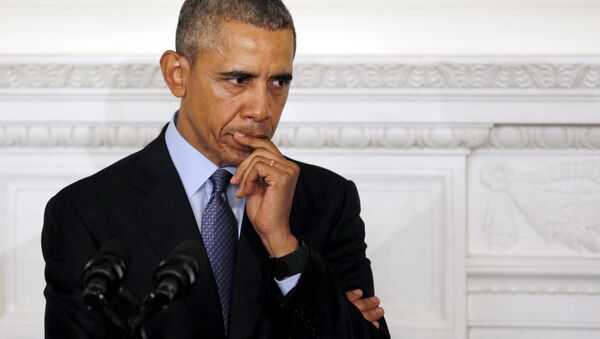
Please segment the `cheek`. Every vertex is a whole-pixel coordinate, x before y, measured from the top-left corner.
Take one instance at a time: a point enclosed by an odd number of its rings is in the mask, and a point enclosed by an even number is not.
[[[211,121],[210,123],[212,127],[214,134],[216,138],[222,138],[228,133],[235,129],[233,127],[240,124],[236,120],[239,116],[240,104],[234,100],[231,99],[218,102],[212,108]]]
[[[286,92],[287,93],[277,96],[275,96],[272,101],[271,105],[272,119],[275,126],[277,125],[284,109],[287,99],[288,93]]]

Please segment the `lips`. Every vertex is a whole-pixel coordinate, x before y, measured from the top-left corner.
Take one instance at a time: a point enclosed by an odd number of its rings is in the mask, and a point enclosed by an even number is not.
[[[253,149],[250,147],[242,144],[236,141],[232,134],[231,133],[227,139],[228,140],[230,139],[231,141],[226,143],[230,146],[230,147],[238,151],[245,152],[243,153],[248,153],[252,152]]]
[[[254,138],[268,139],[269,138],[269,134],[267,133],[246,132],[242,131],[235,131],[243,134],[246,136]],[[235,133],[234,131],[233,133]]]

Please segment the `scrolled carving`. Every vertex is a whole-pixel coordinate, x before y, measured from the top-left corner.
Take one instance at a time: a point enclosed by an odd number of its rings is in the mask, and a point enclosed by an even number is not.
[[[442,89],[446,88],[463,89],[563,89],[575,88],[592,89],[600,88],[599,65],[525,64],[443,64],[365,64],[343,65],[321,64],[301,64],[296,67],[301,76],[295,86],[299,88],[425,88]]]
[[[480,89],[600,89],[600,65],[592,64],[527,64],[445,63],[429,63],[417,64],[395,63],[357,63],[353,64],[301,63],[296,65],[294,87],[312,89]],[[165,88],[159,67],[154,63],[128,63],[68,64],[41,63],[37,64],[0,64],[0,88],[99,88],[132,89]]]
[[[89,64],[84,65],[74,64],[5,64],[0,66],[0,88],[46,88],[50,89],[63,88],[102,88],[129,89],[164,88],[165,86],[158,66],[153,64]]]

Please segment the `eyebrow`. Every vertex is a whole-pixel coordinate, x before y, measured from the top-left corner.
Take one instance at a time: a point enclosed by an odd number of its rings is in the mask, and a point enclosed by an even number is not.
[[[220,75],[224,77],[233,78],[254,78],[259,77],[255,74],[250,72],[235,70],[234,71],[224,72],[219,72]]]
[[[277,74],[271,77],[271,79],[275,80],[286,81],[290,81],[294,78],[293,77],[291,73],[279,73],[281,74]]]
[[[249,72],[245,71],[233,70],[235,71],[223,72],[219,72],[219,73],[222,77],[233,78],[244,78],[242,79],[257,78],[258,76],[259,75]],[[291,81],[293,77],[291,73],[278,73],[270,78],[274,80]]]

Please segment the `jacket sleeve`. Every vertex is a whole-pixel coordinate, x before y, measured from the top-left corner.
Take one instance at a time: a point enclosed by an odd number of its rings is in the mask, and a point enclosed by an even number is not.
[[[44,293],[46,299],[45,322],[45,338],[104,338],[109,335],[105,332],[106,326],[101,317],[86,308],[83,303],[82,271],[86,261],[93,256],[96,251],[97,247],[80,217],[72,205],[58,194],[50,200],[46,206],[42,236],[42,248],[44,259],[46,263],[45,270],[46,287]]]
[[[357,189],[353,182],[347,181],[343,207],[328,237],[326,248],[319,253],[314,248],[309,246],[310,250],[309,260],[298,283],[280,302],[285,312],[289,330],[292,338],[389,338],[389,332],[384,319],[380,320],[380,330],[364,319],[361,312],[347,299],[345,292],[357,288],[363,289],[364,297],[374,296],[373,277],[369,260],[366,256],[365,231],[364,224],[360,216],[360,204]]]

